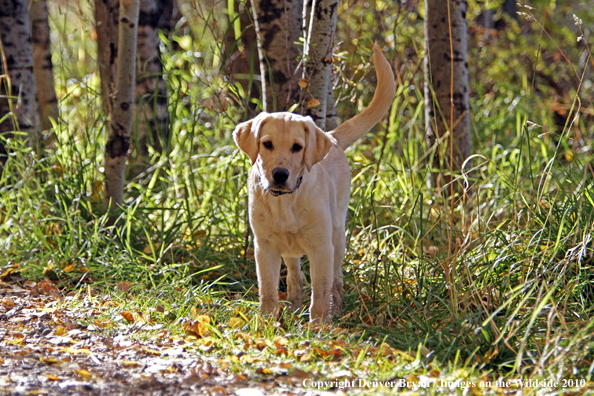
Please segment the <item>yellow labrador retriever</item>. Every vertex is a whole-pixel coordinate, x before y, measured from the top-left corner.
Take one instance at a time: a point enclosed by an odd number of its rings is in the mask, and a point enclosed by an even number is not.
[[[285,112],[260,114],[253,119],[238,125],[233,133],[235,143],[250,158],[252,166],[248,179],[250,224],[253,230],[261,312],[265,314],[274,313],[278,303],[278,291],[281,257],[287,267],[288,298],[292,312],[302,307],[302,276],[299,259],[306,254],[310,262],[312,291],[310,319],[327,322],[332,314],[341,314],[343,289],[342,264],[345,252],[345,225],[350,193],[351,173],[344,150],[371,129],[384,115],[393,101],[395,90],[394,78],[390,65],[376,44],[373,57],[378,80],[375,94],[370,104],[362,113],[347,121],[329,133],[325,133],[315,125],[311,118]]]

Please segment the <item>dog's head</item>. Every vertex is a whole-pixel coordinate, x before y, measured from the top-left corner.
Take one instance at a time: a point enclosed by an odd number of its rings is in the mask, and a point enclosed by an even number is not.
[[[239,124],[233,132],[234,141],[241,150],[248,155],[252,163],[258,170],[262,187],[267,190],[292,191],[296,189],[298,180],[305,170],[311,171],[312,166],[324,158],[332,146],[332,139],[316,126],[311,118],[291,113],[261,113],[252,120]]]

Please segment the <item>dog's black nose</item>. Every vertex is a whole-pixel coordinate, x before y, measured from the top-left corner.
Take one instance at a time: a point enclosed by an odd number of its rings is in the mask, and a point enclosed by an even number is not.
[[[279,184],[281,184],[285,182],[289,177],[289,171],[284,168],[280,168],[276,167],[278,168],[274,168],[272,172],[272,176],[275,182]]]

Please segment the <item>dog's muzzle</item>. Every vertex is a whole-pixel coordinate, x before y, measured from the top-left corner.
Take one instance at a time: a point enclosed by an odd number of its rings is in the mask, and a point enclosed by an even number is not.
[[[296,183],[296,187],[292,190],[286,191],[288,190],[277,190],[269,189],[265,190],[273,196],[276,197],[283,195],[291,194],[295,192],[300,186],[302,182],[303,178],[303,176],[302,176],[297,179]],[[259,176],[259,178],[258,177],[260,183],[261,180]]]

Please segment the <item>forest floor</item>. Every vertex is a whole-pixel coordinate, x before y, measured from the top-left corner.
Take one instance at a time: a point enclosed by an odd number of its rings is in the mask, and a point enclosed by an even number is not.
[[[65,295],[49,279],[39,282],[0,282],[0,394],[114,395],[179,395],[202,394],[253,396],[269,394],[298,395],[312,392],[295,385],[312,376],[308,373],[294,368],[289,376],[287,368],[257,378],[229,371],[229,362],[219,358],[207,356],[202,350],[208,350],[208,344],[188,349],[189,342],[199,340],[191,335],[192,340],[171,335],[158,324],[142,323],[137,313],[122,312],[123,316],[132,315],[130,323],[108,330],[108,323],[85,324],[107,305],[116,304],[98,294],[88,298],[72,293]],[[142,341],[137,335],[142,332],[152,333]]]
[[[120,282],[111,290],[102,291],[89,285],[75,292],[60,288],[49,278],[36,282],[24,279],[20,273],[5,268],[0,278],[0,394],[17,395],[43,394],[54,395],[232,395],[245,396],[278,395],[415,394],[446,395],[465,394],[482,395],[583,394],[594,389],[594,383],[579,387],[563,387],[558,384],[525,385],[512,379],[503,381],[496,371],[475,368],[469,363],[443,365],[431,358],[431,352],[420,346],[418,352],[396,350],[387,344],[365,341],[363,335],[334,326],[312,326],[301,318],[283,315],[267,321],[232,301],[227,307],[211,302],[205,307],[192,307],[190,316],[177,318],[160,305],[148,308],[146,296],[134,291],[129,282]],[[218,311],[234,309],[231,319],[223,320]]]

